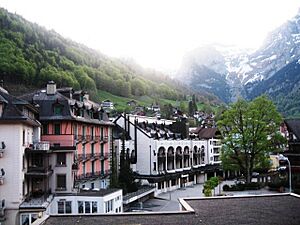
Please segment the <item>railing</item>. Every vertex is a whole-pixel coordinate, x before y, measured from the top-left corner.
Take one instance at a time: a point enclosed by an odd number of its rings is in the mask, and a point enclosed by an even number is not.
[[[80,161],[95,160],[97,159],[104,160],[109,158],[109,153],[107,152],[103,153],[92,153],[82,154],[78,154],[78,159],[79,163]]]
[[[52,166],[50,165],[48,166],[29,166],[27,169],[27,173],[48,173],[48,172],[52,171]]]
[[[46,151],[50,149],[50,142],[46,141],[41,141],[43,142],[37,142],[33,143],[33,150],[44,150]]]
[[[111,174],[111,170],[105,170],[103,171],[89,172],[84,174],[78,175],[77,175],[76,179],[79,180],[85,179],[96,178],[102,178],[107,176]]]
[[[100,136],[100,142],[102,143],[106,143],[108,140],[108,136]]]
[[[78,142],[81,142],[82,140],[82,135],[79,135],[75,134],[74,136],[74,140]]]

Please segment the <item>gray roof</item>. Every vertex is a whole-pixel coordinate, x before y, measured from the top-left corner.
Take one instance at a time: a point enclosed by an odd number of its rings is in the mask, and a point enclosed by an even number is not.
[[[143,225],[202,225],[233,225],[237,224],[250,225],[300,225],[300,198],[298,197],[287,195],[273,195],[271,196],[255,196],[220,198],[216,199],[212,198],[187,200],[187,203],[193,208],[195,212],[187,213],[161,213],[151,214],[147,213],[141,214],[131,214],[96,216],[92,215],[86,216],[50,216],[43,225],[61,225],[59,224],[70,225],[78,224],[83,225],[121,225],[119,224],[134,225],[138,224]]]
[[[114,125],[109,119],[106,113],[100,109],[100,105],[89,100],[80,101],[73,99],[68,98],[62,94],[58,91],[52,95],[47,94],[45,90],[39,90],[39,91],[21,96],[21,98],[35,103],[39,105],[39,117],[40,121],[46,121],[69,120],[75,120],[80,122],[96,124],[103,125]],[[103,113],[103,120],[96,119],[91,117],[87,112],[87,110],[93,110],[94,112]],[[75,116],[72,112],[73,107],[77,109],[84,109],[84,116]],[[55,105],[62,105],[62,111],[61,115],[55,115],[53,109]]]
[[[284,121],[287,126],[289,132],[291,132],[296,136],[299,141],[300,139],[300,119],[287,119]]]
[[[4,89],[0,89],[0,102],[4,104],[2,116],[0,117],[0,121],[1,123],[12,122],[20,122],[29,124],[33,126],[40,126],[40,123],[34,118],[29,117],[23,110],[24,106],[27,110],[32,112],[33,114],[37,114],[38,111],[35,109],[33,105],[28,102],[11,95],[6,91]]]

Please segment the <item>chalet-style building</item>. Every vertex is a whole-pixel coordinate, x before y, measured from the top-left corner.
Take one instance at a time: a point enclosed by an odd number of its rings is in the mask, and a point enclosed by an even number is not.
[[[284,124],[283,128],[286,127],[285,132],[286,130],[285,134],[288,140],[288,148],[283,152],[284,156],[288,157],[289,160],[291,164],[292,180],[292,185],[295,189],[296,186],[300,191],[300,119],[286,119],[285,121],[284,119]]]
[[[110,163],[111,137],[113,123],[110,122],[106,113],[101,109],[100,105],[90,100],[88,95],[82,91],[74,92],[72,88],[56,89],[56,84],[53,82],[48,82],[46,90],[42,90],[23,96],[24,99],[39,105],[39,119],[42,125],[42,140],[50,143],[52,149],[56,151],[57,165],[61,165],[62,171],[67,161],[75,163],[73,166],[76,183],[80,188],[87,188],[91,189],[98,188],[105,188],[109,185]],[[67,180],[61,175],[71,176],[71,174],[65,174],[63,171],[58,179]]]
[[[204,183],[208,176],[213,176],[220,172],[220,161],[219,157],[221,145],[220,140],[213,137],[207,139],[195,138],[191,139],[189,135],[189,129],[185,123],[147,117],[128,115],[121,115],[115,121],[117,127],[122,128],[126,135],[125,147],[127,152],[129,152],[132,168],[135,173],[137,178],[144,184],[149,184],[155,186],[156,190],[156,194],[167,191],[176,189],[188,185],[199,183]],[[120,151],[122,144],[121,140],[115,142],[115,146]]]

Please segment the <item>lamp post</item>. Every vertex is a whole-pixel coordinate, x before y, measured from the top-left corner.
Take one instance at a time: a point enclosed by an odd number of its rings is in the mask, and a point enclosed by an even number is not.
[[[288,158],[281,154],[279,154],[278,157],[279,161],[284,161],[288,162],[289,170],[289,193],[293,192],[291,190],[292,186],[291,181],[291,166],[290,162]]]

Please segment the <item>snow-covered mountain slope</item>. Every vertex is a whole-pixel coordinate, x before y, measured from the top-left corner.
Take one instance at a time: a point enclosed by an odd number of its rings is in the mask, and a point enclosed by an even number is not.
[[[188,84],[195,89],[199,89],[204,88],[213,93],[226,102],[233,101],[239,96],[251,99],[256,96],[265,93],[269,94],[275,100],[274,89],[275,85],[277,95],[286,92],[286,87],[297,89],[300,85],[298,81],[290,85],[284,85],[278,82],[289,82],[296,79],[288,76],[300,76],[300,75],[291,69],[300,58],[300,12],[296,16],[279,27],[269,34],[265,40],[263,45],[256,51],[242,50],[230,46],[212,45],[202,47],[197,49],[186,55],[181,67],[177,74],[177,78]],[[275,103],[280,104],[280,100],[277,99]],[[214,72],[213,77],[208,76]],[[212,82],[213,79],[218,82]]]

